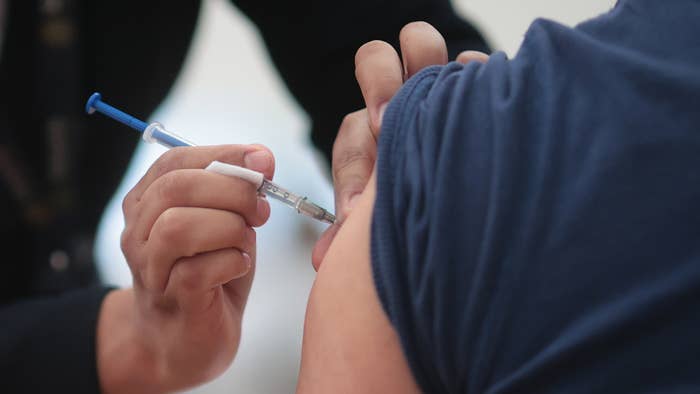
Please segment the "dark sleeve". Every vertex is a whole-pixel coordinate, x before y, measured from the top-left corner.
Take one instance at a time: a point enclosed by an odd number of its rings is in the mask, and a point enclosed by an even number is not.
[[[501,187],[493,184],[492,171],[503,162],[491,156],[505,154],[493,133],[494,114],[486,103],[502,86],[489,90],[486,85],[492,74],[503,74],[507,64],[504,54],[495,54],[487,68],[474,64],[466,68],[454,63],[444,67],[430,67],[410,79],[392,100],[385,115],[378,150],[377,175],[377,192],[373,216],[371,242],[373,274],[378,294],[387,314],[400,337],[405,356],[422,391],[448,393],[487,392],[483,388],[465,387],[475,370],[473,362],[479,348],[483,325],[489,318],[498,280],[498,269],[490,261],[498,252],[483,230],[500,215],[499,208],[488,203],[503,197]]]
[[[388,41],[398,48],[398,33],[406,23],[420,20],[429,22],[445,35],[448,46],[453,55],[464,49],[488,51],[488,47],[483,38],[471,25],[456,15],[448,0],[371,0],[349,1],[313,1],[301,3],[290,1],[234,0],[235,4],[252,19],[259,29],[274,63],[291,91],[312,120],[312,140],[316,147],[321,150],[329,161],[336,134],[344,115],[365,106],[354,76],[354,54],[362,44],[375,39]]]
[[[510,62],[501,52],[493,55],[488,63],[427,68],[408,81],[392,100],[385,115],[378,148],[376,200],[373,213],[371,243],[373,275],[379,298],[401,341],[403,351],[419,386],[427,393],[490,393],[695,392],[700,385],[697,367],[700,357],[700,247],[700,170],[700,135],[697,131],[696,88],[686,80],[650,79],[649,75],[673,75],[673,68],[650,71],[650,62],[640,61],[634,51],[617,49],[613,34],[594,41],[586,34],[540,20],[531,27],[517,56]],[[596,59],[596,68],[580,59]]]
[[[98,316],[103,299],[110,289],[106,288],[92,288],[73,292],[51,298],[46,298],[21,302],[5,306],[0,309],[0,370],[3,392],[18,392],[46,393],[50,392],[95,393],[100,392],[96,363],[96,328]]]

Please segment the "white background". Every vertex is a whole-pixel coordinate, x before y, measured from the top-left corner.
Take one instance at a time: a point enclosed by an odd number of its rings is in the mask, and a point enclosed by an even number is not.
[[[309,128],[308,119],[287,91],[271,64],[254,27],[226,0],[205,0],[200,22],[184,71],[172,93],[151,119],[160,121],[168,128],[199,144],[236,143],[263,143],[275,151],[277,166],[275,180],[294,191],[300,192],[333,208],[332,190],[317,155],[309,145],[307,135]],[[193,391],[197,393],[290,393],[294,391],[299,362],[305,304],[314,276],[310,263],[310,250],[322,227],[296,215],[293,211],[272,201],[272,215],[267,225],[258,230],[258,257],[256,278],[244,319],[243,338],[235,363],[223,376],[207,385]],[[459,0],[453,5],[483,31],[494,48],[506,51],[510,57],[514,56],[528,26],[535,17],[546,17],[571,25],[609,10],[614,4],[614,0]],[[123,223],[120,208],[120,200],[164,149],[144,143],[137,151],[122,185],[103,218],[96,251],[103,278],[107,283],[130,286],[130,276],[119,247],[119,236]]]

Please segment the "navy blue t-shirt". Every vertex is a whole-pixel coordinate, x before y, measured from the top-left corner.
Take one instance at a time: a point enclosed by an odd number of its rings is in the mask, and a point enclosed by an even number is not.
[[[372,226],[372,261],[375,284],[383,306],[400,337],[405,356],[420,387],[429,393],[539,393],[700,392],[700,0],[621,0],[611,12],[573,28],[540,19],[532,25],[517,56],[510,61],[501,53],[494,54],[488,63],[427,68],[406,83],[388,107],[379,143],[377,196]]]

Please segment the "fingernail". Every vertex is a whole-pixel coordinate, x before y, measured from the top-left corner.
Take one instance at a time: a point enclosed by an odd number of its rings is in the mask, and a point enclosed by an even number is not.
[[[244,156],[244,161],[246,168],[259,172],[265,173],[271,171],[273,163],[273,158],[271,154],[267,149],[263,149],[247,152]]]
[[[243,276],[247,274],[250,270],[252,266],[252,260],[251,256],[247,253],[245,252],[241,252],[241,253],[243,257],[245,270],[241,272],[240,276],[242,277]]]
[[[257,198],[257,202],[256,209],[258,216],[262,218],[266,221],[269,216],[269,210],[270,212],[269,203],[264,195],[259,195]]]
[[[388,103],[383,103],[379,108],[379,124],[381,128],[381,126],[383,121],[383,117],[385,112],[388,105]]]

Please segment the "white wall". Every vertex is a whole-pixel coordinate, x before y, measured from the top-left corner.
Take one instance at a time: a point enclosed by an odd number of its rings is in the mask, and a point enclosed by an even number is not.
[[[552,19],[570,26],[605,12],[612,8],[616,2],[615,0],[457,0],[453,0],[454,7],[481,28],[495,48],[503,50],[511,57],[515,54],[529,25],[535,18],[542,17]]]
[[[249,22],[225,0],[206,0],[201,22],[184,72],[172,94],[153,117],[174,131],[199,144],[264,142],[276,153],[277,164],[276,181],[333,207],[331,189],[307,144],[308,120],[290,96],[269,62],[259,39]],[[313,275],[310,265],[310,250],[321,226],[299,217],[293,211],[273,202],[271,220],[258,233],[258,265],[255,282],[244,320],[243,339],[235,364],[222,377],[193,392],[204,393],[289,393],[294,391],[299,360],[304,310]],[[614,0],[469,0],[455,2],[455,7],[479,26],[495,47],[513,56],[528,26],[535,17],[548,17],[570,25],[610,9]],[[162,150],[157,146],[142,145],[139,149],[121,188],[106,213],[98,239],[97,253],[103,278],[110,283],[128,286],[130,277],[119,248],[119,234],[123,225],[119,205],[124,193],[133,185]]]

